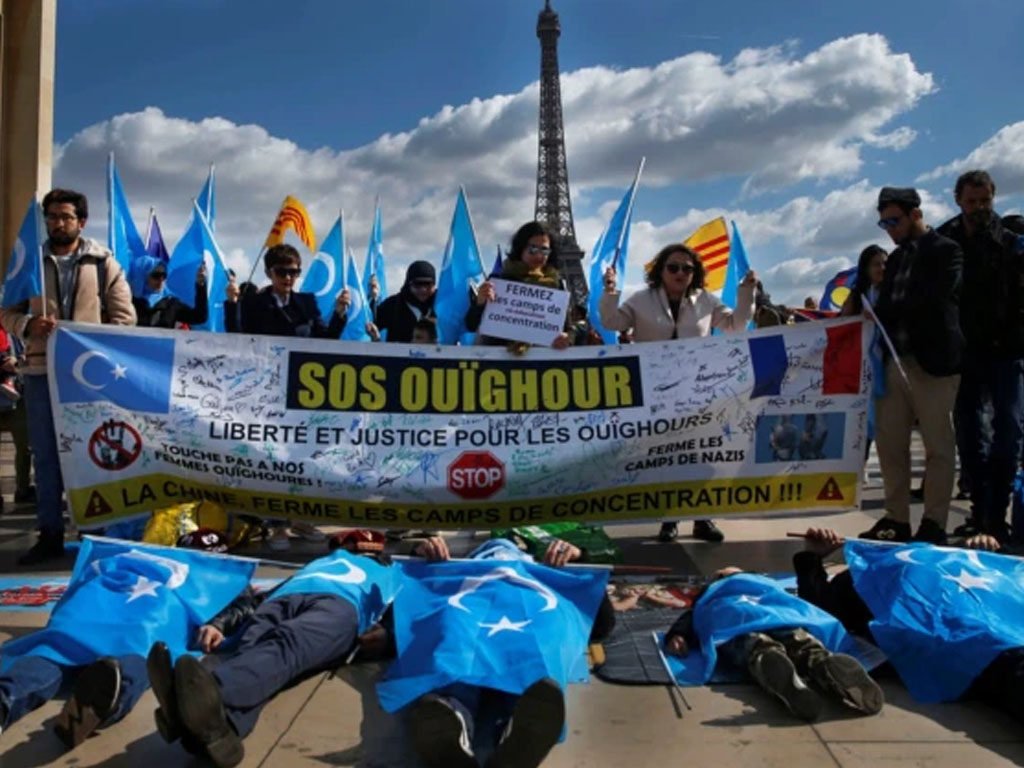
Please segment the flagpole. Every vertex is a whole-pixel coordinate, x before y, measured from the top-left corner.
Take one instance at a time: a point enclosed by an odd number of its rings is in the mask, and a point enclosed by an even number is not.
[[[205,215],[208,224],[209,223],[211,214],[211,208],[213,204],[214,188],[214,174],[215,164],[211,162],[209,168],[209,180],[208,184],[209,194],[207,197],[207,203]]]
[[[652,639],[658,652],[664,668],[673,684],[678,695],[688,710],[692,712],[692,708],[683,694],[682,688],[671,671],[671,669],[657,639],[657,633],[652,631]]]
[[[250,282],[251,283],[257,267],[264,253],[267,249],[266,244],[265,240],[253,264],[246,282]],[[287,195],[278,208],[278,216],[287,202]],[[275,216],[275,223],[277,220],[277,216]],[[268,238],[270,237],[270,233],[268,233]]]
[[[114,228],[115,215],[114,212],[114,187],[113,183],[114,171],[114,151],[109,151],[108,156],[107,179],[108,215],[108,247],[116,258],[116,252],[114,247],[116,243]]]
[[[43,219],[38,200],[38,191],[35,192],[33,199],[36,210],[37,250],[37,255],[39,262],[39,272],[42,312],[42,317],[47,317],[48,313],[48,304],[45,283],[45,262],[43,253],[44,235],[47,235],[45,226],[41,226]]]
[[[862,295],[862,300],[865,306],[870,310],[872,318],[879,330],[887,347],[892,355],[894,362],[907,388],[908,392],[912,390],[909,378],[902,364],[888,333],[879,319],[866,295]]]

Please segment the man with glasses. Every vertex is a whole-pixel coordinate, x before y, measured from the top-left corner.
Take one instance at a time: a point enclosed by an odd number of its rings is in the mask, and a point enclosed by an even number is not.
[[[434,266],[425,261],[415,261],[408,267],[404,284],[400,292],[386,299],[376,308],[374,321],[368,331],[373,339],[377,340],[382,332],[386,332],[386,341],[400,343],[412,343],[414,329],[419,321],[426,319],[436,319],[434,304],[436,292],[436,274]],[[371,283],[371,292],[376,288],[375,278]]]
[[[46,359],[47,339],[61,320],[99,324],[134,325],[136,321],[130,290],[123,271],[109,250],[81,234],[88,218],[88,204],[85,195],[70,190],[53,189],[42,200],[48,238],[43,245],[45,306],[40,296],[2,311],[3,328],[26,343],[26,359],[24,383],[29,429],[37,482],[37,520],[40,534],[37,543],[17,561],[22,565],[32,565],[63,556],[64,526],[61,504],[63,487],[49,393]]]
[[[876,438],[885,491],[885,515],[861,538],[905,542],[911,539],[909,512],[911,476],[910,455],[910,433],[916,421],[926,449],[924,516],[913,540],[943,544],[955,473],[955,438],[952,420],[965,341],[960,329],[960,298],[963,255],[959,245],[924,224],[920,197],[915,189],[884,187],[878,198],[879,226],[887,231],[897,248],[889,255],[875,310],[876,319],[889,333],[897,358],[885,349],[884,395],[876,399]]]
[[[987,172],[975,169],[961,175],[955,185],[955,200],[962,213],[942,225],[938,231],[961,245],[964,257],[961,324],[966,342],[965,360],[956,406],[957,440],[964,471],[970,480],[972,518],[954,532],[967,537],[983,531],[1005,544],[1010,534],[1005,518],[1012,486],[1024,442],[1024,329],[1022,325],[1022,279],[1024,275],[1024,240],[1008,229],[993,208],[995,184]]]

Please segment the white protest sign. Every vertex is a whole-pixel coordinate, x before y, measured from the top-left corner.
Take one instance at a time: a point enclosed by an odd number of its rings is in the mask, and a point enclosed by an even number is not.
[[[563,332],[569,297],[568,291],[520,282],[492,279],[496,297],[486,305],[479,331],[483,335],[542,346],[550,346],[558,335]]]

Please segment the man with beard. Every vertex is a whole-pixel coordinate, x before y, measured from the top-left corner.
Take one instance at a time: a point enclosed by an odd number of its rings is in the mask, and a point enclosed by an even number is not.
[[[960,326],[960,301],[963,255],[959,245],[924,224],[920,197],[915,189],[884,187],[878,197],[879,224],[898,247],[888,257],[875,311],[876,317],[891,338],[897,359],[886,348],[884,366],[885,394],[876,399],[876,438],[885,491],[885,515],[862,538],[905,542],[910,540],[910,435],[916,421],[925,446],[925,478],[924,517],[913,539],[936,544],[944,543],[955,470],[955,439],[951,415],[959,383],[964,341]]]
[[[437,318],[434,308],[436,289],[436,273],[434,267],[426,261],[415,261],[408,267],[404,284],[400,292],[384,300],[375,310],[374,322],[368,330],[372,338],[377,341],[381,332],[387,332],[386,342],[411,343],[415,326],[420,320]],[[376,302],[373,293],[378,288],[375,277],[371,282],[371,303]]]
[[[961,245],[964,255],[961,323],[966,343],[961,383],[956,403],[957,443],[967,476],[971,478],[972,518],[956,533],[967,536],[984,531],[1005,544],[1009,534],[1006,522],[1006,510],[1024,439],[1022,424],[1024,396],[1024,335],[1021,322],[1021,280],[1024,275],[1024,243],[1005,226],[992,207],[996,187],[988,172],[974,169],[961,175],[955,185],[955,199],[962,213],[941,226],[937,231]],[[991,402],[991,414],[985,403]]]
[[[16,336],[26,344],[26,360],[24,382],[30,441],[33,453],[37,483],[37,519],[40,535],[38,541],[18,562],[22,565],[30,565],[63,556],[64,526],[61,505],[63,489],[48,383],[46,359],[47,340],[61,320],[96,324],[136,325],[136,316],[129,287],[122,269],[111,253],[97,242],[81,235],[89,215],[86,195],[71,190],[53,189],[43,198],[42,205],[48,237],[42,247],[44,297],[36,297],[2,311],[2,323],[7,332]]]

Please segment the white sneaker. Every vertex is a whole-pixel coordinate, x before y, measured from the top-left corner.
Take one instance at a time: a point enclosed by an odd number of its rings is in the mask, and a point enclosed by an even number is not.
[[[271,536],[266,541],[268,548],[274,551],[284,551],[289,550],[291,545],[287,526],[279,526],[274,528]]]

